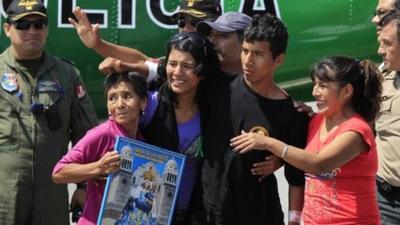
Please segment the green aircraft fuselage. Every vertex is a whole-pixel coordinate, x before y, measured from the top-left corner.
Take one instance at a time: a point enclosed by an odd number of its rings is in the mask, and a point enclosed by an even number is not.
[[[267,12],[275,14],[281,18],[288,27],[289,35],[289,44],[285,63],[280,67],[275,75],[275,80],[296,99],[311,100],[311,81],[309,77],[309,71],[310,65],[322,57],[332,55],[346,55],[362,59],[370,59],[378,62],[376,32],[371,20],[377,1],[364,0],[240,0],[221,0],[223,12],[238,11],[249,15],[260,14]],[[51,53],[74,62],[81,72],[100,117],[106,117],[106,107],[102,84],[104,76],[99,73],[97,68],[102,59],[93,51],[84,47],[78,37],[74,28],[68,22],[67,18],[72,15],[72,9],[76,6],[83,8],[93,23],[99,23],[101,27],[101,36],[106,40],[123,45],[139,49],[149,56],[158,57],[164,55],[166,40],[178,31],[170,17],[178,8],[180,1],[175,0],[53,0],[43,0],[48,9],[49,21],[49,35],[46,48]],[[9,41],[1,29],[0,36],[0,50],[2,51],[9,46]],[[3,24],[5,16],[4,9],[0,7],[2,15],[0,19]]]

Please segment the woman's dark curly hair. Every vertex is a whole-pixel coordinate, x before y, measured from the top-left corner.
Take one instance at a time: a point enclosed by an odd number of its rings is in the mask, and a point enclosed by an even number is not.
[[[196,98],[197,103],[199,103],[199,99],[204,93],[203,87],[204,81],[210,77],[218,76],[222,74],[220,67],[220,63],[216,52],[212,43],[204,36],[199,33],[195,32],[181,32],[172,37],[167,45],[165,57],[160,63],[158,68],[158,72],[164,83],[163,86],[167,86],[167,89],[172,99],[172,103],[176,105],[177,103],[176,96],[170,88],[166,79],[167,75],[166,68],[170,53],[172,49],[178,50],[180,51],[189,53],[195,60],[196,65],[194,71],[196,75],[202,78],[197,91]]]

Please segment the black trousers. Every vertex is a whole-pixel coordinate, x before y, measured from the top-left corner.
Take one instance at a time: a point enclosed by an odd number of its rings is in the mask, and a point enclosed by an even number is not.
[[[172,224],[175,225],[204,225],[206,224],[205,219],[205,215],[201,212],[194,212],[191,210],[177,210],[174,215],[173,222]]]
[[[381,216],[381,221],[382,225],[400,225],[400,187],[396,187],[392,186],[381,178],[377,176],[377,198],[380,212]]]

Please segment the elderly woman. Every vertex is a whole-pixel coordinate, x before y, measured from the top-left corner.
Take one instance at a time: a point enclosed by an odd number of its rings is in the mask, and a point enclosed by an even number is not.
[[[104,176],[116,171],[119,169],[119,156],[117,152],[111,151],[114,147],[117,136],[122,136],[134,139],[138,138],[138,127],[140,115],[146,107],[147,97],[146,83],[143,77],[137,74],[122,73],[108,76],[105,81],[105,91],[107,99],[107,107],[109,115],[109,119],[105,122],[90,130],[87,133],[56,165],[53,172],[53,179],[55,183],[77,183],[83,181],[88,180],[87,195],[84,209],[81,217],[78,222],[79,225],[92,225],[96,224],[99,211],[104,190],[104,182],[97,183],[92,178],[99,176]]]

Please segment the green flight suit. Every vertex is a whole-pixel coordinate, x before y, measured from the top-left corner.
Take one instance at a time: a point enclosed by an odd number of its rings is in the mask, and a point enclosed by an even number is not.
[[[76,143],[85,133],[89,129],[97,124],[97,118],[91,101],[88,96],[78,71],[73,65],[47,53],[44,53],[43,60],[35,79],[19,66],[11,54],[10,49],[6,49],[0,56],[0,177],[0,225],[69,225],[68,208],[68,194],[66,185],[57,185],[53,183],[51,176],[54,165],[58,162],[67,151],[69,142]],[[47,107],[55,104],[56,113],[48,113],[38,109],[39,113],[32,113],[31,105],[35,103]],[[49,122],[57,122],[57,113],[62,124],[57,128],[50,129]],[[12,91],[15,86],[7,77],[16,77],[17,90]]]

